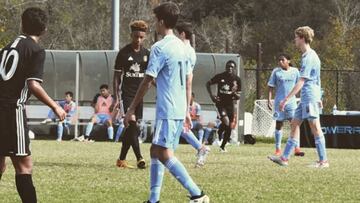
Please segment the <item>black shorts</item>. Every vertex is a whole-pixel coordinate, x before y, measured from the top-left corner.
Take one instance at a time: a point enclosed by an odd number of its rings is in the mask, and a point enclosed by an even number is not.
[[[135,112],[136,120],[141,119],[142,119],[143,115],[143,102],[142,102],[136,107]],[[122,97],[123,103],[124,112],[126,113],[128,108],[130,107],[131,103],[132,102],[134,98],[130,97]]]
[[[31,155],[30,148],[30,141],[28,133],[29,132],[27,124],[25,110],[23,105],[16,106],[16,104],[0,104],[0,156],[27,156]]]
[[[234,104],[225,104],[220,103],[216,104],[217,109],[220,116],[222,118],[226,116],[228,117],[230,122],[232,122],[232,121],[234,117],[234,115],[235,111],[234,113],[235,107],[234,109]]]

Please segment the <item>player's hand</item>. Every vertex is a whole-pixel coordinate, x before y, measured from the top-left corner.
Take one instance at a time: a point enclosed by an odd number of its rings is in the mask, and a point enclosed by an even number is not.
[[[129,122],[132,121],[136,122],[136,118],[134,114],[134,111],[129,109],[128,109],[127,113],[125,115],[124,119],[124,123],[125,127],[128,127],[129,126]]]
[[[323,102],[321,100],[319,103],[319,108],[322,109],[323,109]]]
[[[220,101],[219,97],[215,96],[211,96],[211,100],[216,104],[216,103],[220,102]]]
[[[58,117],[60,121],[63,121],[64,120],[66,116],[66,112],[63,110],[65,109],[63,109],[59,106],[58,106],[53,110],[54,112]]]
[[[285,99],[281,101],[279,107],[280,111],[284,111],[285,110],[285,106],[287,102],[287,100]]]
[[[184,128],[185,132],[189,132],[189,130],[191,130],[193,126],[192,127],[192,122],[191,117],[189,112],[187,112],[184,123]]]
[[[268,107],[272,112],[273,108],[273,101],[269,100],[268,101]]]

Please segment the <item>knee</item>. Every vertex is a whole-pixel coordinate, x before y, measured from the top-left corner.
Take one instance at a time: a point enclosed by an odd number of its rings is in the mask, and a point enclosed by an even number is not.
[[[275,126],[276,130],[281,130],[283,126],[283,123],[281,122],[276,122],[276,128]]]

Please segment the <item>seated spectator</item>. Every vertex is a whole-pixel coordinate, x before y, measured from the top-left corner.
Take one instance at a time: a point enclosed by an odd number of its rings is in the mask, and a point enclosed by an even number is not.
[[[104,84],[100,86],[100,93],[95,96],[93,100],[92,105],[95,109],[95,113],[92,117],[86,128],[85,137],[85,141],[95,141],[89,137],[94,125],[95,124],[105,124],[107,127],[108,140],[113,140],[113,136],[114,132],[112,124],[112,113],[114,105],[114,101],[115,101],[113,97],[110,93],[108,85]]]
[[[202,126],[200,118],[201,112],[201,108],[200,104],[194,101],[195,97],[195,95],[193,92],[192,95],[190,102],[189,110],[192,121],[192,126],[191,130],[199,132],[198,133],[198,138],[200,143],[202,143],[203,138],[204,134],[203,126]]]
[[[69,91],[65,92],[65,99],[57,102],[65,111],[66,113],[66,118],[62,121],[58,121],[57,126],[57,141],[62,141],[64,126],[67,130],[67,131],[69,135],[69,128],[73,121],[76,110],[76,105],[74,101],[73,100],[73,93]],[[45,124],[51,122],[56,122],[56,118],[57,118],[55,114],[52,110],[50,110],[46,119],[40,123]]]

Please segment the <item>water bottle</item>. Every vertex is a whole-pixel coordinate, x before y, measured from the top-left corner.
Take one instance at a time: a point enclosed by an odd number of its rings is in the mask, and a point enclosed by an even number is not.
[[[336,115],[337,113],[337,108],[336,103],[333,107],[332,113],[334,114],[332,115]]]

